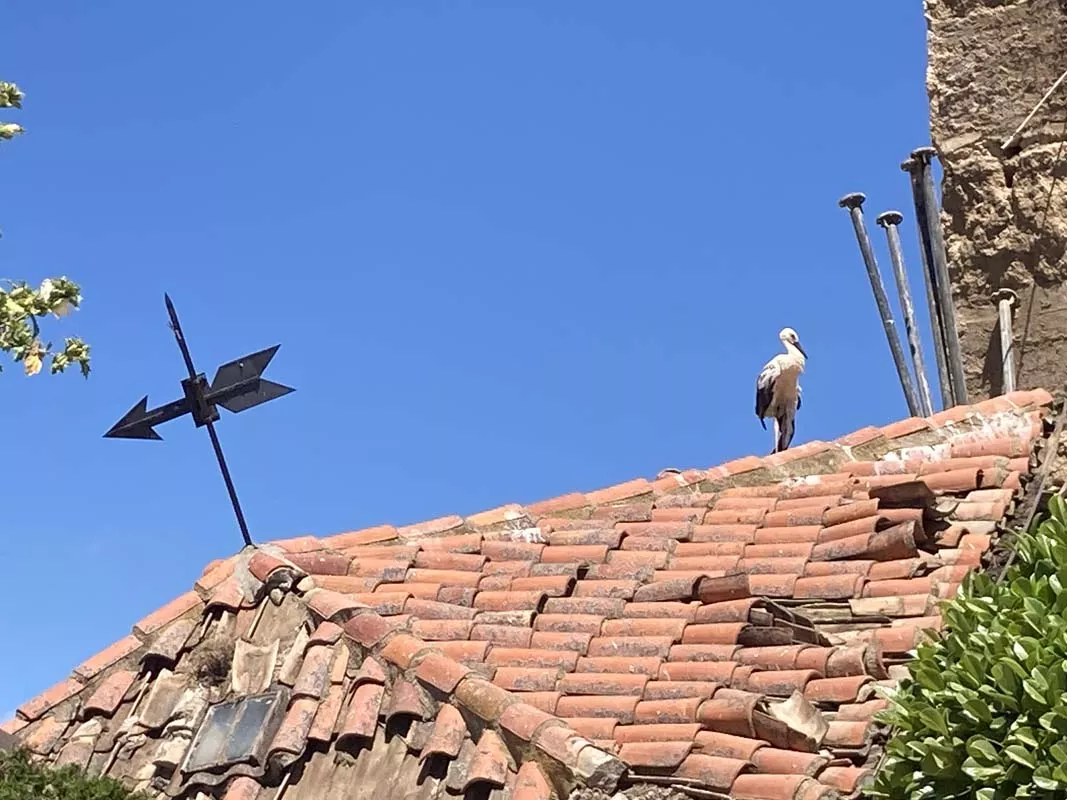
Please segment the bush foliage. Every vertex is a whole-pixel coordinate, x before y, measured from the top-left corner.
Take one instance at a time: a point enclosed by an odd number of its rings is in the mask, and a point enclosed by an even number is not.
[[[882,719],[898,727],[887,748],[887,758],[869,795],[888,798],[1058,798],[1067,796],[1067,510],[1057,495],[1050,503],[1050,515],[1032,532],[1020,532],[1016,540],[1016,559],[999,585],[983,573],[971,573],[957,597],[945,603],[942,613],[947,629],[919,647],[917,659],[910,664],[911,678],[902,682]]]
[[[71,766],[55,769],[33,762],[25,751],[17,750],[9,752],[0,752],[0,800],[147,800],[143,794],[132,793],[117,782],[108,778],[92,778]]]

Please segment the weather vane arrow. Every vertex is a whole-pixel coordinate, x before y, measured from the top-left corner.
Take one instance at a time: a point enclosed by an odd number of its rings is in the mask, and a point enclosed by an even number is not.
[[[214,425],[220,418],[218,407],[237,413],[290,393],[295,389],[261,378],[280,346],[274,346],[221,365],[209,386],[204,374],[196,371],[174,307],[169,295],[165,295],[165,302],[173,332],[187,368],[188,377],[181,381],[184,394],[182,398],[152,409],[147,408],[147,395],[131,408],[104,436],[110,438],[162,440],[153,427],[186,414],[191,415],[197,428],[206,426],[246,545],[252,544],[248,530]]]

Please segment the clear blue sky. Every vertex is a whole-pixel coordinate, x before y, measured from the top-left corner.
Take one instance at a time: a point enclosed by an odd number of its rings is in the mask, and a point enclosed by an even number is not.
[[[0,76],[24,86],[26,136],[0,148],[4,178],[0,275],[33,280],[64,272],[83,284],[83,310],[48,331],[83,335],[95,348],[92,378],[3,375],[5,610],[0,615],[0,715],[66,675],[77,663],[126,633],[136,620],[191,586],[206,561],[236,552],[241,543],[208,441],[187,419],[160,427],[165,442],[104,440],[102,433],[146,392],[154,405],[177,398],[183,366],[167,326],[161,295],[172,293],[200,369],[281,342],[268,376],[299,388],[296,394],[221,422],[219,432],[256,539],[334,533],[385,522],[401,524],[610,485],[669,467],[704,467],[772,446],[753,414],[754,380],[784,325],[796,327],[810,356],[796,444],[902,418],[907,413],[850,224],[837,199],[862,189],[887,288],[895,296],[877,212],[900,208],[914,295],[925,307],[908,182],[898,163],[928,139],[923,15],[916,4],[809,3],[461,2],[180,3],[78,2],[19,3],[7,9]]]

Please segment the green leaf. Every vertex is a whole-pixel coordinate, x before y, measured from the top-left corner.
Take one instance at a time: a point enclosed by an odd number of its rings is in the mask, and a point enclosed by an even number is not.
[[[977,736],[970,739],[966,745],[966,750],[969,755],[982,765],[989,765],[997,762],[999,758],[997,750],[989,740],[983,737]]]
[[[1018,745],[1010,745],[1004,749],[1005,755],[1013,761],[1027,767],[1032,770],[1037,766],[1032,753],[1023,747]]]

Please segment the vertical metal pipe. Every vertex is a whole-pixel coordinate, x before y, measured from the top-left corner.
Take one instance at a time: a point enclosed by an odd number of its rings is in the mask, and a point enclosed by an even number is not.
[[[951,382],[951,378],[947,365],[943,331],[943,322],[940,311],[937,292],[934,287],[933,276],[933,262],[921,178],[918,172],[920,166],[914,158],[909,158],[900,165],[901,169],[909,173],[916,215],[917,228],[927,301],[932,334],[942,409],[956,405]]]
[[[1017,295],[1012,289],[1002,289],[995,293],[993,300],[997,303],[998,307],[1003,382],[1002,393],[1009,393],[1016,391],[1016,382],[1014,364],[1012,309],[1017,299]]]
[[[895,328],[889,304],[862,216],[861,207],[866,197],[861,193],[851,193],[839,200],[839,206],[848,209],[875,298],[878,309],[910,412],[913,417],[921,414],[917,396],[909,374],[903,350]]]
[[[957,405],[967,404],[968,400],[958,329],[947,263],[947,257],[940,220],[940,211],[934,188],[930,162],[936,151],[933,147],[922,147],[912,151],[912,156],[921,166],[921,175],[936,278],[935,288],[938,290],[944,324],[944,341],[946,348],[947,363],[953,386],[954,398]]]
[[[921,412],[924,417],[933,414],[931,394],[925,370],[920,339],[902,253],[898,227],[903,220],[903,216],[899,211],[891,210],[883,213],[877,217],[876,221],[885,231],[900,302],[908,342],[910,348],[917,385]]]

